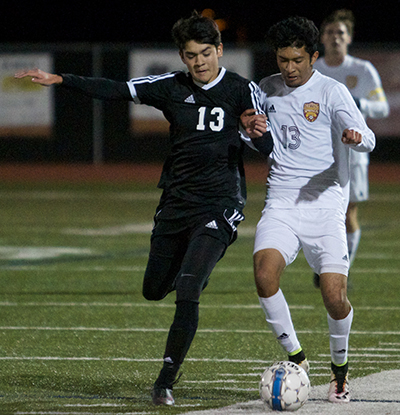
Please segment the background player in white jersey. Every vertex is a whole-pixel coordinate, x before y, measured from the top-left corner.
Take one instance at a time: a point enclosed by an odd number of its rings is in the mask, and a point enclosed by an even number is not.
[[[268,111],[274,142],[274,148],[269,158],[270,166],[267,184],[266,204],[256,230],[254,253],[255,282],[260,303],[273,332],[291,360],[307,369],[308,365],[293,325],[288,305],[280,287],[280,279],[285,267],[294,261],[301,248],[311,268],[320,275],[321,293],[328,315],[332,372],[328,398],[332,402],[349,402],[350,398],[347,380],[348,366],[348,343],[353,314],[353,309],[347,297],[347,277],[349,264],[346,239],[345,216],[349,194],[349,152],[351,148],[363,152],[371,151],[375,144],[375,136],[367,126],[363,117],[346,87],[342,84],[313,70],[313,65],[317,59],[318,30],[312,21],[299,17],[291,17],[276,24],[268,31],[268,39],[276,52],[277,62],[281,73],[262,79],[259,85],[265,94],[264,109]],[[243,116],[243,125],[248,125]]]
[[[347,86],[361,112],[365,118],[383,118],[389,116],[389,106],[384,92],[379,74],[373,65],[368,61],[353,57],[348,54],[348,48],[352,41],[354,33],[354,14],[349,10],[342,9],[334,12],[323,21],[320,30],[320,40],[324,47],[324,57],[320,57],[313,67],[322,73],[335,79]],[[350,151],[351,176],[350,183],[350,200],[346,215],[347,240],[350,260],[350,266],[354,260],[361,237],[361,230],[358,218],[358,209],[357,202],[367,201],[369,193],[368,176],[369,153]],[[314,273],[314,285],[319,288],[319,276]]]
[[[165,349],[163,366],[153,386],[152,395],[153,403],[157,405],[175,405],[172,391],[178,371],[188,351],[197,330],[199,315],[199,298],[217,261],[222,258],[228,246],[236,240],[238,224],[245,218],[242,213],[246,200],[246,194],[242,156],[244,144],[238,133],[240,117],[244,110],[255,107],[259,113],[263,113],[259,100],[261,93],[257,85],[218,65],[223,52],[220,33],[215,22],[194,12],[189,18],[179,20],[173,27],[172,35],[179,49],[179,53],[189,72],[176,72],[119,82],[108,79],[79,77],[71,74],[56,75],[37,70],[21,71],[16,77],[30,76],[36,82],[46,86],[57,84],[102,99],[121,99],[154,106],[162,111],[170,123],[170,136],[171,150],[164,165],[159,185],[163,191],[155,216],[149,257],[143,284],[143,294],[146,299],[156,301],[161,300],[171,291],[176,290],[176,309],[173,323],[170,328]],[[253,143],[261,151],[268,155],[272,147],[272,140],[263,117],[254,130]]]

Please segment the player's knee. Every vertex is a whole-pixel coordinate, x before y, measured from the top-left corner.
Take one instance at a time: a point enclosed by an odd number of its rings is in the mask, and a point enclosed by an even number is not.
[[[280,276],[285,267],[285,261],[282,255],[276,250],[268,249],[256,252],[254,256],[254,275],[257,292],[260,297],[269,297],[275,294],[279,288]]]
[[[155,290],[154,288],[147,286],[143,286],[142,292],[143,296],[146,300],[153,301],[158,301],[162,299],[163,297],[159,290]]]
[[[144,298],[150,301],[158,301],[166,297],[167,294],[174,290],[175,286],[173,281],[168,283],[162,282],[161,284],[157,284],[157,281],[145,280],[143,284],[142,293]]]
[[[205,282],[206,278],[200,277],[193,274],[182,274],[177,278],[176,285],[177,297],[177,301],[194,302],[198,302],[200,296]]]
[[[330,298],[325,298],[325,305],[328,312],[331,317],[336,320],[340,320],[345,318],[351,310],[351,305],[346,295],[343,292],[342,295],[334,296]]]

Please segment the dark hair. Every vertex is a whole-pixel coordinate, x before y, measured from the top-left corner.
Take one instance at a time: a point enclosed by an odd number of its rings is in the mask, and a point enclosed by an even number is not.
[[[279,48],[292,47],[300,48],[304,46],[307,53],[312,57],[315,52],[317,51],[318,45],[319,32],[313,21],[307,19],[303,17],[294,16],[296,17],[290,17],[275,24],[270,28],[267,34],[267,40],[276,52]]]
[[[203,16],[196,11],[193,11],[192,15],[188,18],[178,20],[174,25],[172,29],[172,37],[175,43],[181,51],[185,48],[186,43],[193,40],[201,44],[212,44],[217,48],[221,42],[221,34],[216,23],[210,18]]]
[[[341,9],[335,11],[323,20],[320,31],[323,33],[327,25],[333,23],[341,22],[345,25],[350,36],[353,37],[354,31],[355,20],[353,12],[349,10],[345,9]]]

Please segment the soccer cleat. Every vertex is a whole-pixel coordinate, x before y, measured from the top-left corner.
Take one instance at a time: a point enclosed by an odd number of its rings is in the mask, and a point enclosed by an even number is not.
[[[298,365],[304,369],[307,374],[309,374],[310,369],[310,365],[306,357],[302,362],[298,363]]]
[[[175,402],[172,393],[172,389],[160,387],[154,384],[153,388],[151,396],[152,396],[152,401],[154,405],[174,406]]]
[[[315,288],[320,288],[320,278],[319,274],[315,273],[314,272],[313,279],[313,284]]]
[[[306,358],[303,350],[300,351],[300,352],[294,355],[290,356],[289,354],[288,359],[288,360],[294,363],[295,363],[304,369],[306,372],[308,374],[310,370],[310,366],[308,361],[307,358]]]
[[[164,361],[163,367],[160,372],[160,374],[153,386],[153,389],[151,394],[153,403],[155,405],[173,406],[175,403],[172,392],[173,387],[179,380],[182,375],[182,373],[176,378],[177,373],[179,369],[180,365],[173,365],[171,358],[167,357]]]
[[[350,403],[350,395],[348,381],[348,362],[343,366],[338,367],[332,363],[331,366],[332,367],[331,378],[328,394],[328,400],[333,403]]]

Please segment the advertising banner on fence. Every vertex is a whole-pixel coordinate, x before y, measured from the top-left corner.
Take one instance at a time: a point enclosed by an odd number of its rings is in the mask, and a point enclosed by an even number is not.
[[[182,62],[176,49],[135,49],[130,54],[129,70],[130,78],[135,78],[166,73],[179,70],[187,71],[186,67]],[[144,134],[159,133],[167,133],[169,125],[163,116],[162,112],[154,108],[143,105],[136,105],[132,104],[130,113],[132,129],[134,133]],[[234,48],[234,50],[224,49],[223,57],[220,60],[220,65],[231,71],[235,72],[248,79],[252,79],[252,54],[247,50]]]
[[[53,122],[53,113],[52,88],[48,88],[32,83],[29,78],[19,79],[14,79],[14,73],[22,69],[37,67],[47,72],[51,72],[53,64],[51,55],[44,53],[23,53],[19,54],[0,54],[0,137],[18,136],[29,137],[46,137],[51,135],[51,130]]]

